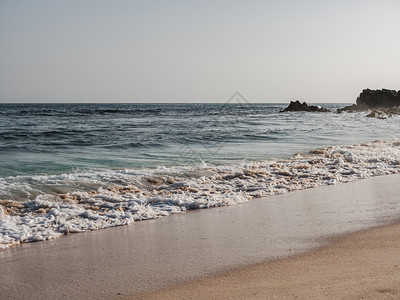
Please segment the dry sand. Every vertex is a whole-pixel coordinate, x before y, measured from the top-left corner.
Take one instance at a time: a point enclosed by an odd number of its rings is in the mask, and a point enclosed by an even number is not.
[[[311,254],[304,253],[328,244],[331,237],[379,226],[398,223],[400,214],[399,187],[400,175],[371,178],[351,183],[293,192],[284,195],[252,200],[246,204],[220,208],[199,210],[154,220],[139,222],[132,225],[72,235],[45,242],[31,243],[0,251],[0,299],[124,299],[171,287],[178,288],[154,295],[163,298],[167,296],[189,298],[207,297],[246,298],[252,296],[263,298],[293,296],[297,295],[301,298],[331,296],[345,297],[366,295],[399,298],[398,285],[400,278],[396,264],[400,265],[399,228],[394,226],[346,237],[338,243]],[[223,274],[225,276],[202,280],[214,274]],[[292,255],[298,256],[285,260],[276,260]]]
[[[233,270],[214,276],[199,280],[192,281],[149,294],[140,295],[134,298],[153,299],[188,299],[192,298],[201,299],[400,299],[400,225],[391,225],[344,236],[333,240],[331,244],[313,252],[292,257],[258,264]]]

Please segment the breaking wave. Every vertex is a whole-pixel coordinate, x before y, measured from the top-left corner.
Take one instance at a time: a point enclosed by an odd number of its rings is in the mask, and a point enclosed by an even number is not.
[[[400,140],[378,141],[347,146],[333,146],[297,154],[286,160],[244,162],[240,164],[221,166],[209,166],[203,163],[196,166],[174,167],[161,167],[154,169],[134,169],[75,172],[58,175],[13,176],[0,178],[0,248],[6,248],[24,242],[30,242],[50,239],[66,234],[129,224],[138,221],[156,218],[193,209],[205,208],[244,203],[255,197],[265,197],[318,186],[347,182],[374,176],[400,173]]]

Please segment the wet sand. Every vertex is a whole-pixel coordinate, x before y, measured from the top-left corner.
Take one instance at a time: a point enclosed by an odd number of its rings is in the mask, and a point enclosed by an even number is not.
[[[399,187],[400,175],[392,175],[361,180],[356,182],[293,192],[285,195],[253,200],[246,204],[220,208],[199,210],[155,220],[139,222],[133,225],[71,235],[51,241],[27,244],[0,251],[0,298],[61,299],[106,298],[111,299],[130,298],[142,293],[151,292],[210,276],[227,272],[267,261],[300,254],[327,245],[332,237],[373,227],[396,223],[400,215]],[[294,284],[283,275],[284,290]]]
[[[134,297],[145,299],[190,299],[195,295],[195,299],[400,299],[400,225],[392,225],[369,230],[334,239],[330,245],[312,252],[284,259],[272,261],[241,268],[199,280],[195,280],[160,291]]]

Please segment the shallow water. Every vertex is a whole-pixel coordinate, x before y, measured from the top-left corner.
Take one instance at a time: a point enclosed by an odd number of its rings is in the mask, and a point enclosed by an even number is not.
[[[327,238],[335,235],[392,223],[399,220],[400,206],[398,195],[399,174],[367,179],[356,182],[299,191],[280,196],[255,199],[244,205],[236,205],[222,208],[202,210],[161,219],[142,222],[129,226],[74,235],[44,243],[35,243],[0,252],[0,260],[5,272],[0,272],[0,294],[11,299],[27,298],[42,299],[66,297],[80,299],[90,294],[92,298],[133,297],[136,293],[152,291],[235,268],[308,251],[327,242]]]

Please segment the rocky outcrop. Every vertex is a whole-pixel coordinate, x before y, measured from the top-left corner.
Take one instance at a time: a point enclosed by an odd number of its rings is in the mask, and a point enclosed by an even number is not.
[[[319,106],[314,106],[310,105],[310,106],[305,102],[301,103],[301,102],[297,100],[298,101],[291,101],[289,105],[283,110],[279,112],[283,112],[297,111],[316,112],[329,112],[330,110],[326,108],[323,108]]]
[[[360,111],[360,108],[355,104],[352,105],[343,107],[344,108],[337,109],[338,114],[339,113],[344,112],[351,112]]]
[[[373,108],[388,108],[400,106],[400,91],[390,90],[385,89],[379,90],[375,90],[365,89],[356,100],[357,107],[363,108],[364,107],[368,109]]]
[[[372,110],[367,110],[370,112],[365,116],[368,117],[380,119],[386,119],[394,115],[400,115],[400,106],[398,107],[384,108],[374,109],[371,111]]]
[[[348,111],[352,112],[353,111],[363,111],[375,109],[380,109],[382,110],[395,108],[400,106],[400,91],[390,90],[387,89],[377,90],[364,89],[360,94],[356,101],[356,104],[339,109],[338,108],[338,112]],[[394,114],[396,110],[392,112]]]

